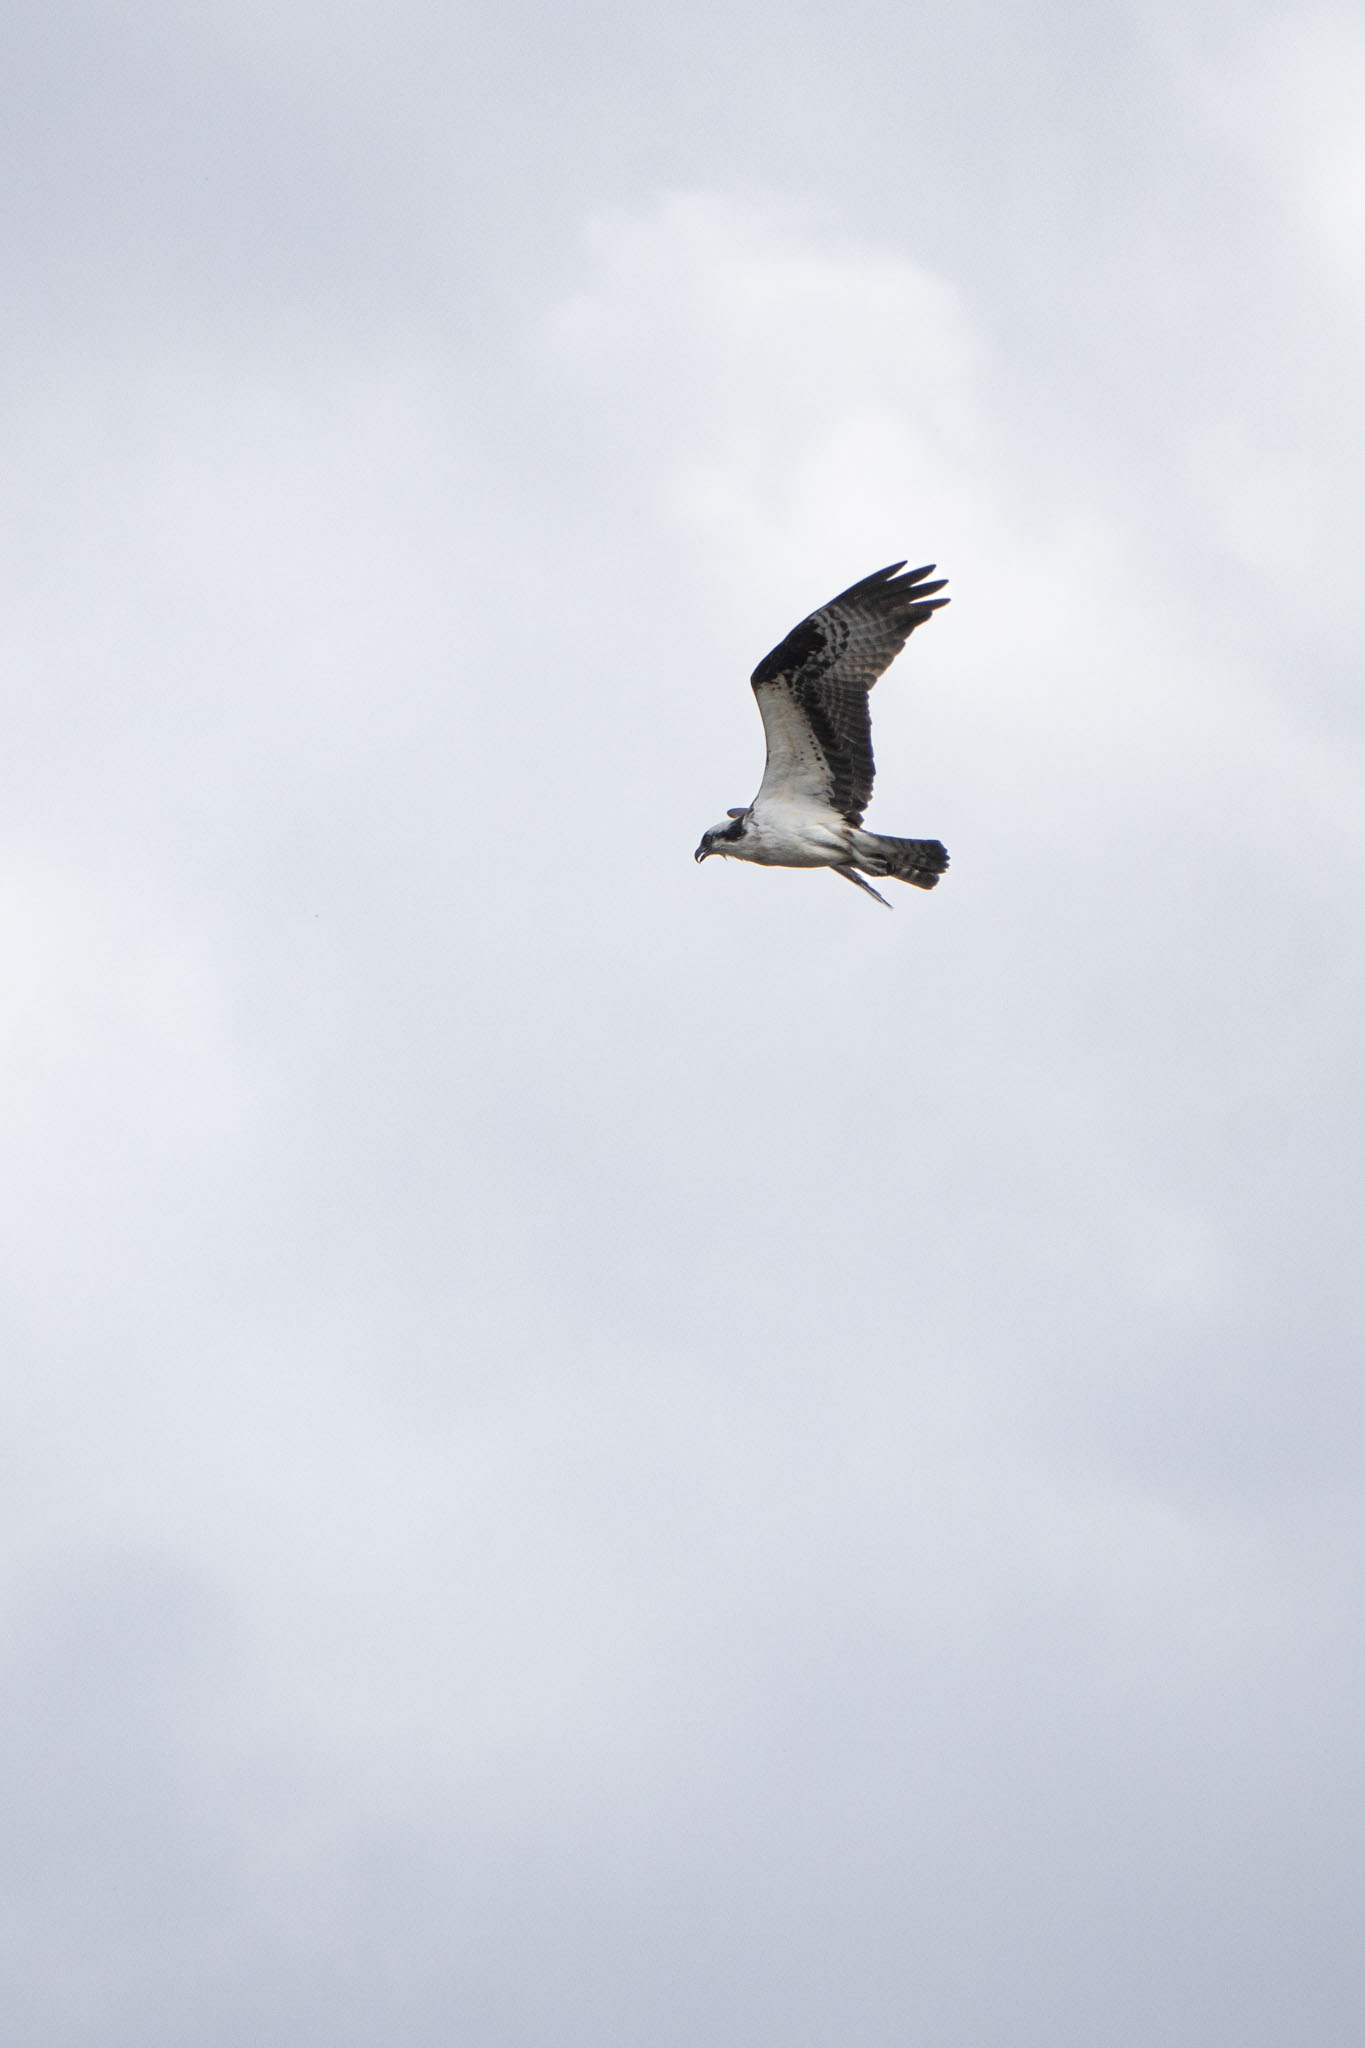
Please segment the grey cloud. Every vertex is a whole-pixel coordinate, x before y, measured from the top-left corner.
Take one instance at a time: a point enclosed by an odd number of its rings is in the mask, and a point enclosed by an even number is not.
[[[1313,64],[1268,157],[1246,119],[1289,18],[1257,15],[1235,60],[1213,9],[1187,35],[1142,9],[828,19],[815,10],[619,16],[284,9],[19,14],[4,481],[0,1096],[5,1136],[5,1543],[6,2009],[34,2048],[295,2042],[1083,2044],[1347,2044],[1360,2032],[1353,1837],[1359,1766],[1359,636],[1351,548],[1359,304],[1304,212]],[[873,564],[922,546],[956,595],[877,693],[878,819],[950,843],[944,888],[885,917],[819,877],[693,868],[697,830],[757,784],[760,734],[743,676],[802,610]]]

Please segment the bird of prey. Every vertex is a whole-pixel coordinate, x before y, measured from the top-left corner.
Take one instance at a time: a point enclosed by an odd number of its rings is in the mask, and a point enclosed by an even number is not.
[[[698,863],[713,855],[784,867],[827,867],[890,908],[863,875],[899,880],[931,890],[949,863],[940,841],[888,837],[863,831],[862,821],[875,779],[867,695],[916,628],[950,600],[935,596],[947,579],[929,581],[934,563],[902,574],[903,561],[865,577],[804,619],[756,668],[751,680],[765,728],[768,756],[761,786],[750,807],[729,809],[726,822],[705,832],[694,856]]]

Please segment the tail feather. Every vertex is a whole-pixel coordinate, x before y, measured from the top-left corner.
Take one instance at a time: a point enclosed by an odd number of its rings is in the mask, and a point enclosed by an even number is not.
[[[940,841],[902,839],[860,832],[857,844],[856,865],[868,873],[894,878],[926,890],[934,888],[949,863],[947,851]]]

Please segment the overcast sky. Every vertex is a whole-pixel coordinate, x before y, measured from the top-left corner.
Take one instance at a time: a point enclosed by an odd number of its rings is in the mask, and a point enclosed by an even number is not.
[[[1362,521],[1365,510],[1365,16],[1298,4],[620,5],[431,7],[414,0],[20,0],[5,10],[0,639],[0,1192],[4,1225],[0,2013],[24,2048],[1356,2048],[1365,2033],[1365,1576]],[[876,829],[948,843],[945,884],[883,912],[832,877],[691,861],[699,833],[758,786],[763,742],[746,675],[801,614],[900,557],[939,563],[954,595],[876,692]]]

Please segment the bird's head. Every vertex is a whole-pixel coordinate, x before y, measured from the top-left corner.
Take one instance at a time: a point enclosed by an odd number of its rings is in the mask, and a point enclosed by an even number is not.
[[[727,812],[727,822],[716,826],[704,833],[693,858],[699,863],[714,854],[725,856],[734,844],[745,836],[748,816],[748,809],[732,809]]]

